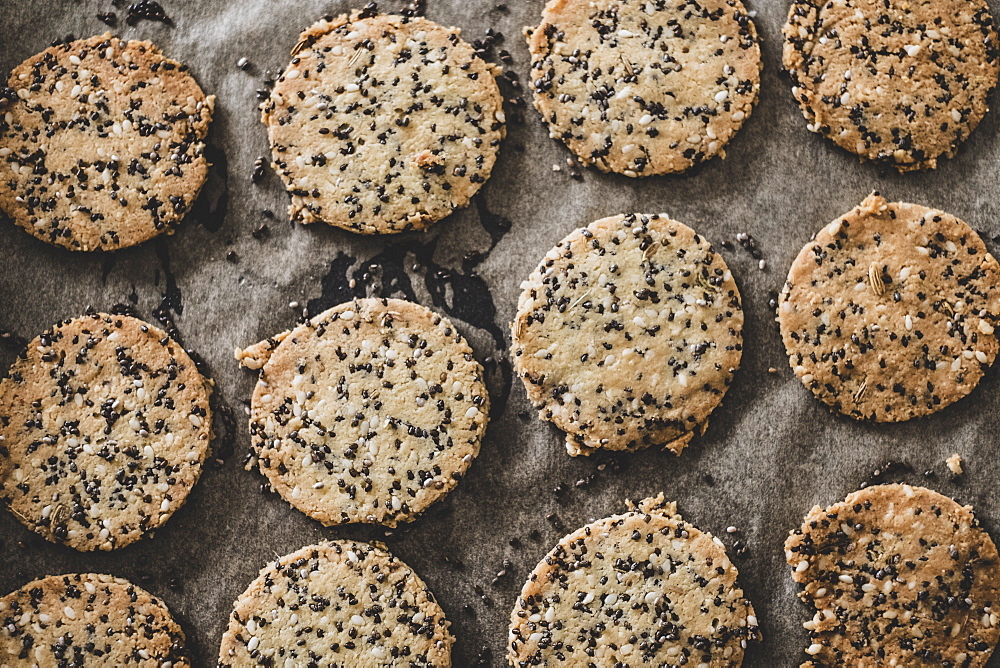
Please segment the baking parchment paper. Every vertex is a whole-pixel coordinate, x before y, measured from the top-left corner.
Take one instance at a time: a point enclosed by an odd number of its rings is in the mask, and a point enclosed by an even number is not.
[[[690,521],[746,553],[735,557],[742,585],[757,609],[765,640],[749,651],[746,666],[793,666],[803,657],[810,608],[798,601],[782,553],[783,539],[813,505],[834,503],[882,470],[879,480],[920,482],[975,506],[986,527],[1000,539],[996,408],[1000,374],[989,372],[973,394],[931,418],[897,425],[862,424],[831,414],[800,385],[788,368],[769,304],[796,253],[815,231],[877,189],[889,198],[943,208],[972,224],[997,253],[999,113],[990,113],[956,157],[932,172],[905,175],[857,160],[807,130],[780,71],[780,32],[787,0],[747,0],[763,40],[765,66],[759,105],[722,160],[714,160],[686,175],[636,180],[584,170],[581,181],[570,177],[563,146],[550,138],[535,110],[508,108],[509,130],[492,177],[471,205],[423,233],[381,238],[364,238],[323,225],[289,226],[286,193],[269,168],[256,184],[250,178],[256,158],[268,154],[265,132],[258,119],[256,89],[286,65],[299,31],[321,16],[361,6],[344,0],[161,0],[174,25],[145,21],[125,26],[125,5],[107,0],[0,0],[0,68],[3,72],[67,34],[83,37],[109,29],[96,16],[111,9],[119,15],[118,35],[154,40],[166,54],[188,64],[205,91],[219,97],[208,141],[214,168],[195,210],[175,235],[113,254],[75,254],[50,247],[0,219],[0,328],[9,332],[0,353],[4,369],[16,356],[18,339],[29,340],[63,318],[125,302],[154,323],[154,311],[172,318],[185,345],[198,353],[216,383],[216,412],[236,420],[216,419],[216,457],[182,509],[153,537],[112,553],[81,554],[46,542],[23,528],[9,512],[0,513],[0,595],[48,573],[102,571],[131,579],[164,598],[186,632],[197,666],[213,666],[232,603],[268,561],[317,540],[345,537],[383,541],[426,580],[453,623],[455,666],[504,665],[508,615],[526,575],[561,536],[591,520],[623,510],[625,500],[664,492]],[[260,487],[264,478],[241,467],[249,445],[244,408],[256,375],[236,368],[232,350],[288,328],[302,315],[366,293],[409,297],[453,317],[489,371],[494,413],[480,457],[454,492],[411,525],[390,533],[379,527],[324,528]],[[503,355],[520,285],[548,249],[571,230],[604,216],[630,211],[670,213],[721,246],[742,290],[746,314],[744,362],[724,403],[713,415],[708,432],[680,457],[654,450],[633,454],[572,459],[565,452],[560,433],[537,420]],[[529,59],[519,30],[538,21],[544,0],[514,0],[497,9],[496,0],[429,0],[426,16],[462,28],[469,42],[495,29],[514,61],[504,66],[526,83]],[[965,457],[965,475],[954,480],[942,461],[954,451]],[[734,240],[743,231],[755,237],[766,267]],[[380,8],[399,11],[403,2],[388,0]],[[244,56],[252,65],[246,72],[235,65]],[[507,98],[522,92],[504,83]]]

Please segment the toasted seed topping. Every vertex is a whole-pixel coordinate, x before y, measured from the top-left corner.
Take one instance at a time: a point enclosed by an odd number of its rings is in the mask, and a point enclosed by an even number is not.
[[[756,614],[736,582],[737,572],[719,540],[689,524],[676,513],[676,504],[663,502],[663,494],[643,501],[626,513],[598,520],[565,537],[536,567],[525,584],[511,616],[508,659],[511,665],[523,667],[542,665],[591,666],[740,666],[747,642],[759,638]]]
[[[112,250],[137,244],[165,232],[169,233],[188,212],[207,176],[204,142],[214,107],[214,96],[205,96],[185,66],[165,57],[150,42],[121,40],[107,34],[51,47],[14,68],[8,84],[16,93],[16,99],[0,108],[0,206],[19,225],[39,239],[73,250]]]
[[[802,527],[792,532],[785,543],[785,553],[802,600],[816,607],[816,615],[803,625],[810,631],[810,644],[805,650],[816,666],[929,665],[969,668],[985,665],[1000,635],[1000,623],[996,610],[1000,596],[1000,557],[991,538],[979,525],[971,509],[926,488],[895,484],[870,486],[825,509],[815,507],[806,517]]]
[[[993,331],[1000,313],[1000,295],[995,288],[1000,278],[1000,266],[988,252],[982,240],[965,222],[943,212],[908,203],[889,203],[875,193],[853,210],[824,228],[801,251],[792,266],[776,312],[792,370],[815,395],[836,410],[855,418],[891,422],[934,413],[971,392],[997,355],[998,343]]]
[[[185,668],[190,665],[183,632],[161,600],[126,580],[105,575],[87,573],[51,576],[34,581],[0,599],[0,666],[137,666],[144,668]]]
[[[209,386],[183,348],[158,329],[131,316],[98,313],[63,322],[31,342],[0,383],[0,495],[21,522],[49,540],[83,550],[111,550],[132,543],[164,523],[182,504],[199,477],[211,436]]]
[[[489,403],[482,370],[464,339],[449,321],[419,305],[396,299],[361,299],[336,306],[290,331],[236,353],[243,366],[262,369],[252,400],[250,428],[257,465],[284,499],[311,517],[329,525],[358,522],[389,525],[409,521],[455,487],[478,453],[488,419]]]
[[[999,67],[995,25],[985,0],[925,0],[918,2],[891,2],[879,0],[792,0],[784,32],[783,65],[791,77],[795,96],[811,131],[820,133],[861,158],[886,162],[903,171],[935,168],[939,157],[951,157],[988,111],[987,97],[997,85]]]
[[[380,547],[353,541],[334,541],[304,548],[282,558],[266,568],[235,603],[220,651],[219,667],[307,665],[421,667],[450,666],[452,638],[443,612],[424,582],[408,566]]]
[[[524,284],[513,326],[513,361],[541,418],[553,422],[567,433],[567,448],[571,455],[588,454],[596,449],[627,450],[662,444],[679,454],[694,435],[705,430],[709,414],[721,401],[741,360],[743,315],[738,289],[725,262],[702,237],[689,228],[662,215],[631,214],[603,219],[570,234],[551,250]]]
[[[363,12],[320,21],[304,32],[292,53],[292,60],[261,107],[270,138],[274,166],[292,196],[291,218],[307,223],[320,221],[365,234],[389,233],[425,227],[467,203],[489,177],[504,132],[502,103],[493,68],[475,56],[472,47],[459,38],[459,31],[422,19]]]
[[[525,31],[532,57],[531,76],[535,105],[548,125],[551,137],[561,139],[584,163],[632,177],[683,171],[716,155],[724,155],[723,147],[745,122],[758,96],[761,61],[756,31],[748,13],[739,0],[598,0],[593,2],[550,0],[543,11],[541,25]]]

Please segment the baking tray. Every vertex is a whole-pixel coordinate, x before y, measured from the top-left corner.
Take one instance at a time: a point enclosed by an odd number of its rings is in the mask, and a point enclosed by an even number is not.
[[[1000,113],[990,113],[958,154],[934,172],[900,175],[885,167],[862,163],[807,130],[779,68],[785,0],[748,0],[763,41],[764,68],[759,105],[722,160],[714,160],[685,175],[637,180],[585,170],[574,179],[563,146],[551,138],[533,108],[508,107],[509,130],[492,177],[470,206],[421,233],[368,239],[322,225],[290,226],[286,218],[287,195],[270,169],[254,184],[253,161],[269,153],[255,98],[269,72],[281,71],[300,30],[324,14],[345,12],[361,2],[305,0],[162,0],[173,25],[147,21],[113,30],[124,37],[152,39],[168,55],[189,65],[205,91],[219,97],[208,141],[213,168],[195,210],[175,235],[112,254],[73,254],[38,242],[6,220],[0,221],[0,330],[0,364],[12,363],[20,343],[65,317],[129,303],[143,318],[170,317],[185,345],[198,353],[216,385],[217,434],[214,458],[183,508],[153,537],[112,553],[84,554],[46,542],[20,525],[10,513],[0,513],[0,594],[50,573],[101,571],[131,579],[165,599],[187,634],[196,665],[213,666],[232,603],[268,560],[324,538],[380,540],[424,577],[453,623],[455,666],[504,665],[508,617],[526,575],[560,537],[587,522],[624,509],[624,500],[665,492],[688,520],[723,539],[739,568],[741,583],[757,610],[765,639],[747,653],[747,666],[797,666],[808,638],[801,625],[813,612],[798,601],[782,553],[783,539],[814,504],[830,504],[872,480],[920,482],[975,506],[986,527],[1000,539],[1000,460],[997,449],[1000,374],[989,372],[973,394],[931,418],[895,425],[862,424],[829,413],[789,372],[769,303],[799,248],[824,224],[850,209],[871,191],[953,212],[980,231],[996,254]],[[457,489],[414,523],[397,531],[357,526],[324,528],[261,487],[262,477],[241,467],[249,446],[244,410],[256,375],[236,368],[232,350],[290,327],[302,316],[365,293],[404,296],[450,315],[484,361],[495,408],[481,454]],[[744,360],[724,404],[713,414],[708,432],[679,457],[659,451],[575,459],[566,456],[561,433],[536,419],[504,356],[519,287],[546,251],[571,230],[612,213],[665,211],[721,246],[742,291],[746,313]],[[96,15],[126,8],[109,0],[0,0],[0,70],[5,71],[59,38],[89,36],[109,29]],[[529,60],[520,30],[538,19],[544,0],[514,0],[499,9],[493,0],[429,0],[424,13],[437,22],[460,27],[469,42],[493,28],[504,36],[490,57],[509,50],[507,69],[526,80]],[[954,451],[965,457],[965,475],[955,480],[942,463]],[[739,232],[753,235],[762,258],[754,257],[734,240]],[[403,8],[399,0],[380,3],[385,11]],[[523,92],[504,82],[507,98]]]

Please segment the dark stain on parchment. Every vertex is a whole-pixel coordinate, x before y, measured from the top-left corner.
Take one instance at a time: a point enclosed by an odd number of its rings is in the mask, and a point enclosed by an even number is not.
[[[160,304],[153,312],[154,317],[161,322],[170,336],[180,343],[180,338],[172,319],[172,312],[180,316],[183,312],[183,296],[171,268],[170,258],[166,240],[159,238],[154,241],[154,249],[159,262],[159,266],[165,280],[165,288]]]
[[[104,252],[101,262],[101,276],[102,284],[106,284],[108,278],[116,263],[116,255],[112,252]]]
[[[191,210],[190,217],[195,220],[210,232],[217,232],[223,225],[228,208],[229,193],[228,188],[228,161],[223,150],[217,146],[210,144],[205,145],[205,157],[211,166],[205,183],[200,194]]]
[[[154,248],[159,262],[159,270],[165,278],[164,290],[160,302],[152,312],[153,316],[167,334],[175,341],[182,346],[195,363],[199,371],[207,377],[211,378],[209,366],[197,352],[186,346],[180,331],[174,319],[183,313],[183,294],[172,271],[168,247],[164,239],[156,239]],[[210,394],[210,405],[213,415],[213,455],[217,460],[221,461],[231,456],[234,450],[238,424],[233,409],[223,401],[217,389]]]
[[[384,297],[400,297],[413,302],[418,302],[414,281],[421,281],[430,298],[432,308],[488,333],[495,343],[495,352],[483,361],[491,396],[491,412],[496,416],[502,413],[510,393],[512,373],[510,364],[506,357],[507,341],[505,329],[496,322],[496,306],[487,284],[475,271],[475,267],[485,260],[512,226],[510,221],[488,209],[482,196],[478,195],[474,200],[480,223],[491,239],[489,249],[467,253],[460,268],[447,267],[434,260],[439,237],[420,242],[417,236],[401,238],[386,245],[383,250],[362,261],[344,253],[338,253],[325,276],[321,280],[321,295],[309,301],[307,311],[313,315],[351,299],[369,296]]]

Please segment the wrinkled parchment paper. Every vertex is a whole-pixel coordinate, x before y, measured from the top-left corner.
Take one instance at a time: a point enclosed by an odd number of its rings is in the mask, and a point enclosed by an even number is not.
[[[147,21],[125,26],[125,6],[108,0],[0,0],[0,68],[3,72],[67,34],[81,37],[106,31],[96,14],[117,11],[121,36],[154,40],[168,55],[188,64],[205,91],[219,97],[208,142],[214,167],[195,211],[172,237],[109,255],[72,254],[38,242],[6,220],[0,220],[0,328],[28,340],[64,317],[125,302],[150,321],[165,295],[182,341],[202,357],[217,385],[217,405],[236,414],[235,436],[216,420],[218,464],[209,465],[185,506],[153,537],[113,553],[82,554],[38,539],[6,512],[0,514],[0,594],[47,574],[95,570],[129,578],[164,598],[183,626],[198,665],[213,665],[232,602],[268,561],[317,540],[342,537],[382,540],[426,580],[453,623],[455,666],[504,665],[507,619],[525,576],[562,535],[593,519],[623,510],[625,500],[665,492],[687,519],[733,546],[741,540],[748,548],[737,561],[742,585],[757,609],[765,640],[748,653],[747,666],[797,666],[808,634],[800,627],[813,611],[798,601],[781,551],[784,538],[812,506],[841,500],[889,460],[905,462],[911,470],[893,469],[880,480],[920,482],[974,505],[987,527],[1000,539],[996,410],[1000,373],[990,372],[972,395],[929,419],[897,425],[860,424],[831,414],[802,387],[787,367],[769,303],[796,253],[815,231],[877,189],[891,200],[907,200],[951,211],[990,238],[1000,232],[998,178],[1000,113],[992,112],[956,157],[933,172],[906,175],[858,161],[807,130],[780,70],[780,29],[788,4],[783,0],[747,0],[763,39],[765,67],[759,105],[722,160],[715,160],[686,175],[636,180],[584,170],[582,181],[569,177],[562,145],[549,139],[540,118],[529,106],[511,125],[493,175],[473,204],[423,233],[369,239],[321,225],[290,227],[285,214],[288,198],[270,169],[255,185],[250,177],[255,159],[268,153],[264,128],[258,121],[256,94],[268,72],[283,69],[300,30],[322,15],[360,6],[343,0],[161,0],[174,26]],[[366,291],[409,297],[450,315],[487,365],[496,411],[480,456],[456,490],[415,523],[390,535],[378,527],[323,528],[259,486],[264,478],[241,467],[249,444],[244,412],[256,375],[236,368],[231,351],[292,326],[305,307],[314,312]],[[518,380],[512,384],[497,339],[505,343],[520,284],[550,247],[571,230],[604,216],[629,211],[668,213],[721,245],[742,290],[746,312],[744,360],[731,391],[703,436],[679,458],[661,451],[572,459],[565,453],[560,433],[534,418]],[[504,66],[526,80],[529,58],[519,30],[539,17],[543,0],[514,0],[505,11],[492,0],[429,0],[427,17],[463,28],[466,40],[480,39],[488,27],[500,31],[513,62]],[[964,456],[966,474],[955,481],[943,463],[953,451]],[[766,267],[734,240],[742,231],[757,239]],[[0,353],[5,368],[18,352],[8,341]],[[389,0],[381,8],[399,10],[403,2]],[[244,56],[252,65],[246,72],[235,65]]]

